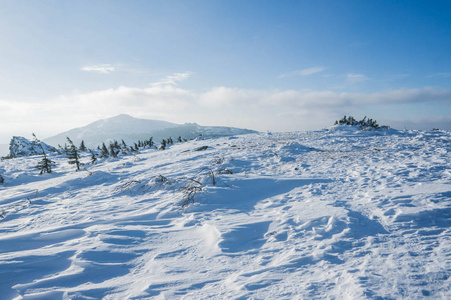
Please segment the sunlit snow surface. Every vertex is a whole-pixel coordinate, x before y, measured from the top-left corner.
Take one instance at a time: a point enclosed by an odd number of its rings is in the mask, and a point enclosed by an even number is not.
[[[176,298],[199,299],[209,298],[304,299],[417,299],[429,296],[434,299],[451,299],[451,133],[442,131],[420,132],[363,132],[339,128],[329,131],[275,134],[255,134],[237,137],[194,141],[173,145],[166,151],[144,150],[139,153],[101,161],[93,166],[86,164],[86,170],[76,172],[63,156],[51,156],[58,163],[53,173],[40,176],[34,167],[40,156],[1,161],[0,168],[6,182],[0,186],[0,212],[4,218],[0,222],[0,294],[2,299],[121,299]],[[194,202],[182,208],[191,190]],[[205,151],[193,151],[202,146],[209,146]]]

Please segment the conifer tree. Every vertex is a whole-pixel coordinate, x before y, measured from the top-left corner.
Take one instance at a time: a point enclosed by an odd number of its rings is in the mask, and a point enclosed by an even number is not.
[[[163,150],[165,150],[167,145],[167,143],[165,139],[163,139],[161,143],[160,149]]]
[[[91,154],[91,164],[94,165],[97,161],[97,157],[94,151],[90,149],[89,150]]]
[[[54,161],[53,161],[49,159],[48,158],[42,145],[40,140],[38,139],[34,133],[32,133],[33,139],[34,137],[34,142],[39,145],[42,151],[43,158],[42,159],[35,167],[39,169],[40,169],[40,175],[42,175],[44,173],[51,173],[52,166],[54,166]]]
[[[179,143],[182,143],[182,139],[180,135],[177,140]]]
[[[80,156],[76,146],[75,146],[72,141],[68,136],[67,138],[69,145],[68,149],[67,147],[66,158],[68,159],[68,163],[71,164],[75,164],[76,166],[76,170],[78,171],[80,170],[80,166],[81,164],[79,160],[80,158]]]
[[[123,155],[126,155],[128,151],[127,145],[123,139],[121,141],[122,145],[121,152]]]
[[[4,178],[1,174],[0,176],[0,184],[3,184],[4,182]]]
[[[116,152],[115,148],[116,148],[114,144],[112,143],[111,142],[109,146],[110,150],[110,156],[114,158],[116,158],[118,153],[119,152]]]
[[[106,143],[102,143],[101,153],[101,157],[104,158],[110,157],[109,156],[109,152],[105,144]]]
[[[86,151],[87,149],[85,145],[84,140],[82,140],[80,145],[79,148],[80,151]]]
[[[149,147],[152,147],[154,145],[153,138],[154,137],[150,137],[149,141],[148,145],[149,143]]]

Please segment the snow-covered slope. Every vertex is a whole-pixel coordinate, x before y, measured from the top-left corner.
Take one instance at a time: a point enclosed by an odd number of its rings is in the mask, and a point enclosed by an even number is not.
[[[255,133],[255,131],[226,127],[216,127],[202,126],[195,124],[183,124],[183,125],[162,121],[142,119],[135,118],[125,114],[97,121],[83,127],[70,130],[49,138],[44,141],[55,146],[59,144],[63,146],[66,142],[66,137],[70,137],[77,146],[83,139],[87,147],[95,148],[103,142],[108,142],[114,140],[121,141],[122,138],[126,143],[130,144],[139,140],[147,140],[152,137],[158,142],[169,137],[175,139],[180,136],[186,139],[194,138],[200,135],[206,137],[225,136],[250,133]]]
[[[41,142],[42,147],[33,141],[30,141],[24,137],[14,136],[11,140],[9,146],[9,157],[16,157],[36,155],[42,155],[42,148],[47,154],[51,152],[57,152],[57,149],[51,146],[50,146],[43,142]]]
[[[451,299],[451,133],[443,131],[429,132],[365,132],[341,129],[316,132],[247,135],[236,137],[192,141],[174,145],[165,151],[145,150],[137,154],[104,160],[79,172],[62,157],[51,155],[57,164],[53,173],[40,176],[34,168],[39,157],[20,158],[1,162],[0,172],[6,179],[0,187],[0,290],[3,299],[147,299],[151,298],[226,299],[423,299]]]

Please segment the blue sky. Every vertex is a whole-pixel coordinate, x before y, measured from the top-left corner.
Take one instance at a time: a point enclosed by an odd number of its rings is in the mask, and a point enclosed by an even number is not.
[[[434,127],[451,128],[451,1],[443,1],[144,1],[0,1],[0,117],[7,125],[0,128],[0,143],[7,143],[12,135],[29,135],[33,131],[42,138],[107,117],[127,113],[136,117],[160,119],[177,123],[195,122],[205,125],[223,125],[275,131],[320,129],[331,124],[345,113],[360,118],[366,115],[395,127],[427,129]]]

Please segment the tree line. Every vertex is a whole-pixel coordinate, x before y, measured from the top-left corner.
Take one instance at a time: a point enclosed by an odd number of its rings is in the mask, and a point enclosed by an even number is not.
[[[78,172],[84,164],[80,162],[80,154],[84,152],[90,152],[91,165],[96,164],[99,159],[116,158],[121,155],[125,155],[148,148],[148,149],[165,150],[170,145],[174,144],[174,140],[170,137],[162,140],[160,144],[156,146],[152,136],[147,140],[139,140],[131,145],[127,145],[123,138],[120,143],[116,140],[109,142],[108,147],[104,142],[95,149],[90,149],[85,146],[84,140],[82,140],[78,148],[69,137],[67,137],[67,142],[64,146],[58,145],[59,154],[64,154],[68,160],[68,163],[75,166]],[[35,166],[40,170],[40,174],[47,173],[51,173],[55,163],[49,159],[45,151],[40,142],[33,132],[34,141],[41,147],[43,159]],[[180,136],[175,140],[179,143],[188,141]]]

